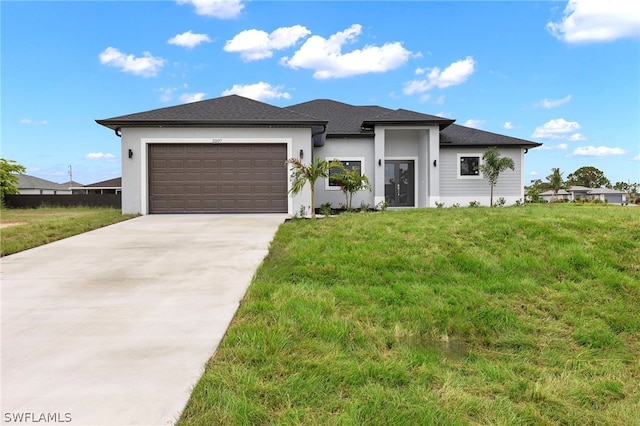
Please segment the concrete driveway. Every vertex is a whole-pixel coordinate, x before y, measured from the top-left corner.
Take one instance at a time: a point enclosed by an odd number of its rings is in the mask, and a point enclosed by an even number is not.
[[[2,349],[1,354],[2,424],[151,425],[173,424],[177,420],[208,360],[215,351],[244,295],[257,267],[268,252],[269,244],[286,215],[153,215],[141,217],[3,258],[1,264]]]

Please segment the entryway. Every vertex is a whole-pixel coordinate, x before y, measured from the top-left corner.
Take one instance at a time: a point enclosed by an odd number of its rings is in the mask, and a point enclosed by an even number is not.
[[[385,200],[389,207],[415,207],[415,160],[395,160],[385,160]]]

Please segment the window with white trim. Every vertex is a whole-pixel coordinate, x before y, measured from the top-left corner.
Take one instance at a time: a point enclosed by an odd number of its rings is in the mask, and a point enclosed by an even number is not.
[[[481,155],[475,154],[458,154],[458,167],[457,174],[458,178],[480,178],[481,174],[479,169],[481,162]]]
[[[341,162],[344,168],[349,171],[355,169],[359,170],[360,175],[362,175],[364,167],[364,157],[339,157],[337,158],[327,158],[326,161],[331,161],[336,159]],[[335,175],[341,172],[341,170],[337,168],[332,168],[329,172],[329,176],[326,180],[325,189],[341,189],[335,182],[335,178],[334,180],[331,175]]]

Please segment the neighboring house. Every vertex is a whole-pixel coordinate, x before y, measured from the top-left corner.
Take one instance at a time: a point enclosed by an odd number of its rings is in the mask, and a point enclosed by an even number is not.
[[[618,190],[606,188],[599,188],[597,189],[592,189],[588,194],[594,199],[598,199],[604,202],[615,204],[627,204],[628,200],[628,195],[626,192]]]
[[[589,201],[596,199],[605,202],[615,204],[627,204],[627,192],[605,188],[589,188],[581,186],[572,186],[567,189],[559,191],[555,199],[553,195],[553,191],[549,190],[539,194],[540,198],[548,202],[555,200],[562,199],[565,201],[578,201],[582,199]]]
[[[55,195],[70,194],[72,193],[69,187],[64,185],[29,175],[23,174],[18,174],[18,183],[17,187],[20,195]]]
[[[353,200],[355,207],[364,204],[374,207],[386,203],[391,207],[436,207],[436,203],[468,205],[471,200],[489,205],[490,186],[478,170],[484,150],[490,146],[497,146],[502,156],[513,158],[515,169],[502,172],[494,191],[494,198],[504,197],[509,205],[524,199],[524,156],[528,150],[542,144],[452,124],[455,120],[402,109],[394,110],[377,106],[355,106],[330,100],[316,100],[282,108],[234,95],[95,121],[113,130],[121,138],[122,160],[123,213],[244,212],[279,212],[294,214],[304,208],[309,213],[310,191],[304,191],[293,198],[287,194],[290,187],[289,170],[285,164],[286,158],[300,158],[305,163],[316,157],[341,160],[346,167],[360,169],[370,180],[372,191],[360,191]],[[319,179],[316,188],[316,206],[329,202],[335,207],[344,202],[344,195],[327,179]]]
[[[83,186],[87,194],[120,194],[122,191],[122,179],[120,177]]]

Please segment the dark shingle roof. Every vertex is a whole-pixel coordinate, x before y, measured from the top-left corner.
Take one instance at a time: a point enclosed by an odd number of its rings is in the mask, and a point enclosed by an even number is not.
[[[371,135],[373,126],[377,124],[443,124],[447,125],[455,121],[439,117],[402,109],[394,110],[378,106],[357,106],[326,99],[321,99],[290,106],[287,109],[328,120],[327,131],[327,137],[336,137],[362,135]]]
[[[232,95],[176,106],[163,108],[100,120],[96,120],[97,123],[115,130],[121,127],[142,126],[186,126],[229,125],[321,125],[326,122],[317,118],[236,95]]]
[[[403,109],[394,110],[378,106],[356,106],[327,99],[314,100],[282,108],[236,95],[232,95],[203,101],[95,121],[116,131],[122,127],[145,126],[184,126],[195,127],[218,126],[306,126],[313,127],[314,131],[326,124],[326,137],[371,137],[374,125],[438,125],[441,132],[440,137],[442,146],[511,146],[536,147],[542,144],[525,140],[452,124],[455,120]]]
[[[393,110],[377,106],[355,106],[327,99],[320,99],[290,106],[286,109],[305,114],[321,118],[328,121],[327,128],[327,136],[359,135],[364,134],[370,135],[372,131],[363,131],[362,126],[364,121],[389,112]]]
[[[534,148],[543,144],[535,142],[498,134],[468,127],[452,124],[440,132],[440,146],[518,146]]]
[[[117,177],[119,178],[115,178],[99,182],[86,185],[83,187],[90,188],[121,188],[122,186],[122,177]]]
[[[425,114],[413,111],[402,109],[397,109],[386,113],[365,121],[365,124],[439,124],[441,130],[452,124],[455,120],[437,116]]]

